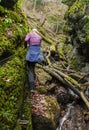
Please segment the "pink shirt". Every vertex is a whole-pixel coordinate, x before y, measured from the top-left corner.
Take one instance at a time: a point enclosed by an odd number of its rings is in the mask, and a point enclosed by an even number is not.
[[[27,34],[25,38],[25,41],[30,45],[40,45],[42,40],[41,36],[34,32],[30,32],[32,33]]]

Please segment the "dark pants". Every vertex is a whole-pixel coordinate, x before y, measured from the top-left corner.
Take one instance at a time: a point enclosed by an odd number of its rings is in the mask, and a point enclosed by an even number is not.
[[[35,62],[31,62],[27,61],[28,69],[28,76],[29,84],[29,88],[30,90],[34,90],[35,86],[34,81],[35,83],[35,65],[36,63]]]

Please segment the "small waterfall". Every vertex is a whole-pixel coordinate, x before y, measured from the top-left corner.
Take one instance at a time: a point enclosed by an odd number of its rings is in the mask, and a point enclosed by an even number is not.
[[[59,123],[59,127],[55,130],[62,130],[62,127],[64,123],[68,118],[71,112],[71,110],[73,107],[73,103],[67,105],[67,109],[68,109],[66,113],[62,119],[60,119]]]

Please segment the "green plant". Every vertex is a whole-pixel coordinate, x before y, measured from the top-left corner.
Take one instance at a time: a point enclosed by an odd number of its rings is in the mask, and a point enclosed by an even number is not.
[[[6,19],[4,21],[4,25],[6,28],[11,27],[12,23],[13,23],[12,19],[6,17]]]
[[[9,14],[8,12],[7,17],[13,20],[15,24],[16,23],[20,23],[22,19],[21,18],[17,13],[13,11],[9,11]]]
[[[0,15],[3,15],[5,13],[5,9],[1,6],[0,7]]]

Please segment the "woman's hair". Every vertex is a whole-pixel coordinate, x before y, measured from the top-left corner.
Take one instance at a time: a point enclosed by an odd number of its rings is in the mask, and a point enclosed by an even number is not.
[[[37,32],[38,34],[38,30],[34,28],[33,30],[32,28],[32,32]]]

